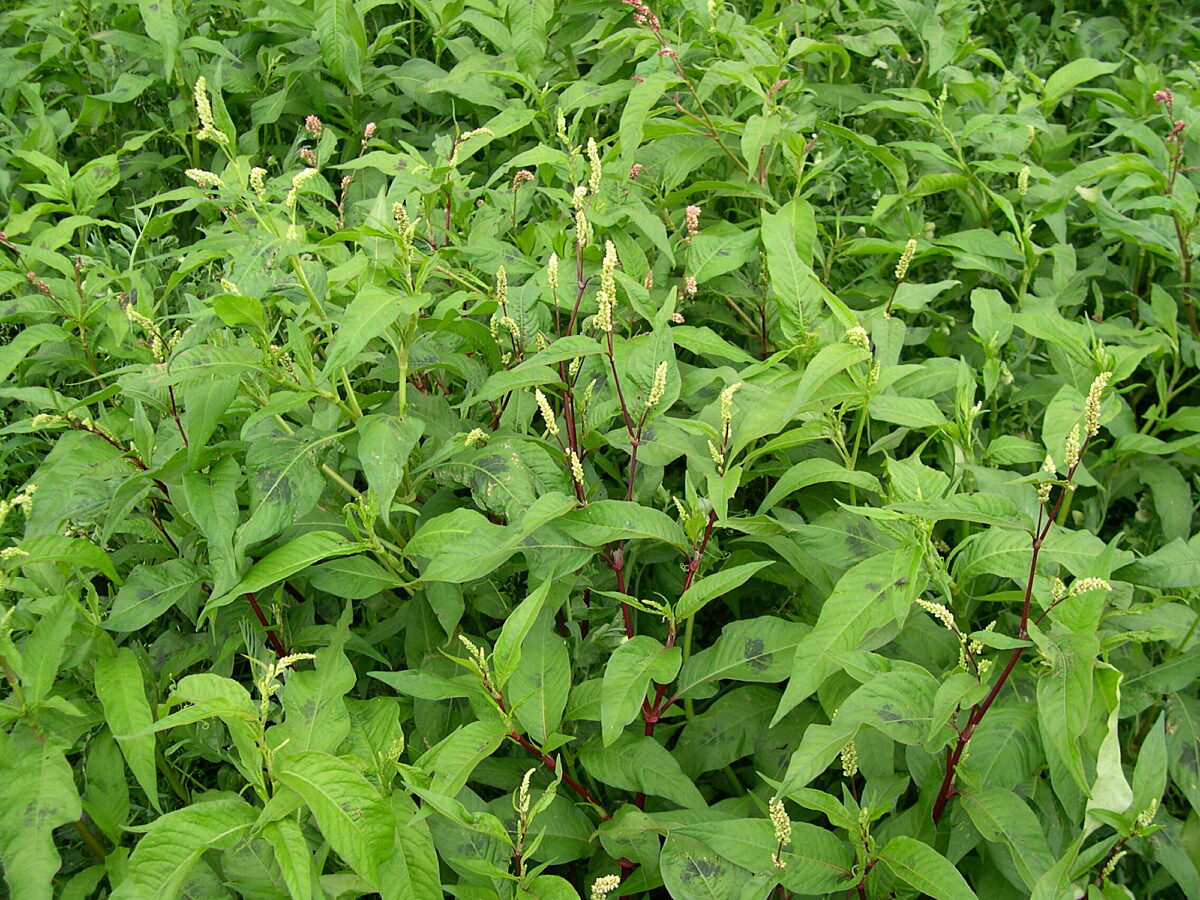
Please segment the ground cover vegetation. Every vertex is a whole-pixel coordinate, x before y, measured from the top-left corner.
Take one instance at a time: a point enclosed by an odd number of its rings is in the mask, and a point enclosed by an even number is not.
[[[1187,4],[987,4],[965,0],[823,0],[802,4],[567,0],[28,1],[0,13],[0,863],[12,898],[538,898],[1169,898],[1200,897],[1200,542],[1192,529],[1200,419],[1196,294],[1199,41]]]

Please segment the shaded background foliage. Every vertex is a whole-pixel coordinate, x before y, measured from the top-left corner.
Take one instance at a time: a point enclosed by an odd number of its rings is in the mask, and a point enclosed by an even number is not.
[[[1044,896],[1200,896],[1200,653],[1194,645],[1200,565],[1192,524],[1197,433],[1194,292],[1196,25],[1185,4],[1025,5],[900,1],[753,6],[691,2],[657,8],[658,34],[620,3],[141,2],[20,5],[0,12],[0,296],[4,501],[0,858],[13,896],[578,897],[609,874],[626,878],[616,895],[693,896]],[[1039,471],[1048,452],[1065,473],[1064,445],[1096,375],[1113,372],[1098,432],[1029,577]],[[970,737],[945,818],[933,823],[948,751],[1009,658],[1013,673]],[[607,241],[617,257],[613,344],[599,331]],[[221,142],[202,138],[194,86],[202,75]],[[579,224],[571,197],[592,175],[589,138],[601,168]],[[1059,596],[1055,580],[1107,579],[1112,589]],[[767,811],[783,797],[792,841],[781,848]],[[1042,618],[1025,641],[1024,594]],[[927,613],[942,603],[964,640]],[[561,259],[557,305],[546,266]]]

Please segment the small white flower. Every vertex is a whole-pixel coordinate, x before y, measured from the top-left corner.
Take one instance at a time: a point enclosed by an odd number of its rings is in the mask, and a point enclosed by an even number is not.
[[[597,145],[593,137],[589,137],[587,143],[587,153],[590,171],[588,189],[591,194],[595,195],[599,193],[602,174],[602,166]]]
[[[656,369],[651,388],[646,403],[647,409],[651,409],[657,405],[664,394],[666,385],[668,368],[668,364],[665,360],[660,363]]]
[[[917,247],[917,242],[915,238],[910,238],[906,243],[895,269],[895,281],[902,281],[906,276],[908,271]]]
[[[1066,440],[1064,454],[1064,464],[1069,472],[1079,463],[1081,450],[1080,439],[1080,428],[1079,423],[1075,423],[1068,435]]]
[[[1090,436],[1094,436],[1098,433],[1100,425],[1100,409],[1103,391],[1113,376],[1111,372],[1104,372],[1097,376],[1090,387],[1085,403],[1084,417],[1086,433]]]
[[[769,815],[774,831],[777,847],[772,857],[772,861],[777,869],[785,868],[786,864],[782,857],[782,849],[792,843],[792,825],[782,800],[776,797],[770,800],[768,805]]]
[[[553,436],[557,437],[560,434],[554,413],[547,398],[539,387],[535,391],[535,398],[545,424],[546,430]]]
[[[594,881],[591,890],[590,900],[606,900],[608,894],[617,889],[620,885],[620,877],[614,874],[601,877]]]

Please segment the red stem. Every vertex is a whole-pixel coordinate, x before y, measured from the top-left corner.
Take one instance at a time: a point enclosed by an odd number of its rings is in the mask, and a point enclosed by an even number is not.
[[[984,700],[973,708],[952,750],[947,750],[946,769],[932,809],[932,820],[939,825],[949,801],[957,792],[954,786],[957,768],[967,745],[981,721],[988,711],[1023,655],[1026,646],[1014,649],[1005,667]],[[1056,519],[1066,495],[1070,489],[1079,461],[1077,460],[1070,468],[1056,498],[1054,505],[1044,523],[1040,520],[1041,512],[1039,508],[1039,521],[1034,531],[1030,566],[1024,597],[1018,637],[1023,640],[1028,640],[1028,628],[1034,582],[1040,552],[1050,529]],[[1091,440],[1089,434],[1078,452],[1081,460]]]
[[[554,759],[540,750],[526,738],[515,730],[506,735],[512,740],[524,748],[552,772],[558,770]],[[586,802],[595,807],[602,820],[609,820],[610,816],[598,802],[593,798],[584,787],[564,772],[561,777],[562,782],[574,791]]]
[[[287,655],[286,647],[273,629],[271,628],[256,599],[252,592],[247,592],[247,597],[252,610],[262,626],[266,629],[267,638],[272,648],[278,657],[283,657]]]

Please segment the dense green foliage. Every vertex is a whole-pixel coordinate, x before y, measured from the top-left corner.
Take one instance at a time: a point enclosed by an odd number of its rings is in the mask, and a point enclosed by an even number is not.
[[[463,900],[866,898],[1200,897],[1200,536],[1192,536],[1200,407],[1193,257],[1200,242],[1200,38],[1185,4],[1129,3],[1088,15],[1053,3],[985,4],[976,0],[835,0],[790,5],[695,0],[652,7],[591,0],[101,0],[72,4],[30,0],[0,11],[0,864],[12,898],[459,898]]]

